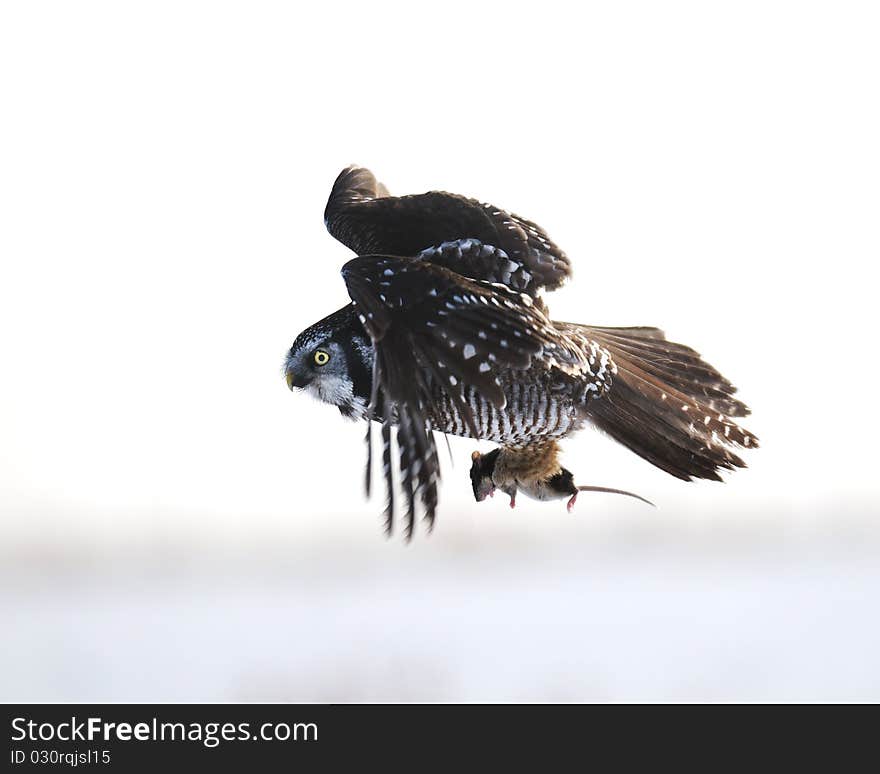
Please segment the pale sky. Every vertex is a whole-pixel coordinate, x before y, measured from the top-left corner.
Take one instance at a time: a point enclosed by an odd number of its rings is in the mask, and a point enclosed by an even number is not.
[[[0,537],[64,530],[79,534],[140,533],[157,524],[241,534],[253,528],[379,533],[381,503],[362,501],[363,427],[287,388],[280,372],[284,352],[299,331],[348,301],[338,270],[350,253],[326,233],[321,217],[332,180],[350,162],[369,166],[394,194],[444,189],[486,200],[540,223],[573,260],[574,279],[547,299],[554,318],[607,325],[654,325],[695,348],[733,380],[755,412],[747,423],[763,443],[726,485],[680,483],[589,429],[565,443],[565,462],[585,482],[635,490],[675,513],[732,512],[745,519],[866,501],[876,508],[877,261],[880,256],[880,116],[876,14],[869,4],[740,3],[726,10],[697,3],[593,6],[544,3],[537,19],[532,4],[448,3],[437,9],[428,48],[405,3],[365,4],[198,6],[178,3],[5,5],[0,13],[0,327],[3,331],[0,391]],[[559,529],[564,505],[526,502],[512,515],[501,501],[474,504],[466,472],[474,441],[452,439],[456,466],[444,475],[438,527],[467,532],[482,521]],[[584,512],[611,518],[641,507],[631,500],[583,499]]]

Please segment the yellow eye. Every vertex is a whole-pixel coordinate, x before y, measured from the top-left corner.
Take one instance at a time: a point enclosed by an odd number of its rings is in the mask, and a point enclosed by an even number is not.
[[[323,366],[327,364],[330,359],[330,355],[325,351],[319,349],[315,351],[313,356],[314,362],[317,366]]]

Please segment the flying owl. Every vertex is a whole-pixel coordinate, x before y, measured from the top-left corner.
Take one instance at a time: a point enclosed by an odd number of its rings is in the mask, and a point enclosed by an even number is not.
[[[734,449],[758,446],[756,437],[735,422],[750,411],[735,395],[736,388],[692,348],[666,340],[663,331],[652,327],[600,327],[552,320],[541,294],[559,288],[571,275],[570,261],[538,225],[491,205],[441,191],[394,198],[367,168],[348,167],[336,178],[324,213],[330,234],[357,254],[341,270],[351,303],[299,333],[287,354],[284,368],[289,389],[302,389],[335,406],[345,417],[367,420],[367,494],[370,490],[374,421],[380,429],[386,497],[385,530],[392,532],[396,512],[395,491],[403,498],[406,538],[411,537],[419,502],[429,528],[433,525],[438,502],[439,461],[434,431],[493,442],[501,446],[488,454],[472,454],[471,481],[477,501],[499,490],[509,494],[513,506],[517,491],[541,500],[569,496],[569,508],[581,490],[621,491],[575,485],[572,474],[560,465],[558,442],[589,423],[664,471],[682,480],[721,478],[718,472],[746,466]],[[397,489],[394,484],[393,468],[399,468]]]

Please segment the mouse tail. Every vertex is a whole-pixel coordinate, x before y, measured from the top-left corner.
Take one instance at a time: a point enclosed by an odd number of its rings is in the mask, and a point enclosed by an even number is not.
[[[628,491],[612,488],[596,486],[578,486],[577,488],[579,492],[594,492],[612,494],[617,494],[631,497],[639,500],[653,507],[657,507],[654,503],[639,495]]]

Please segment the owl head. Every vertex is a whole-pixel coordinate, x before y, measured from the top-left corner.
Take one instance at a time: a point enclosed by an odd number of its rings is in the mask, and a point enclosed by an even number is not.
[[[301,332],[294,341],[285,358],[284,369],[286,381],[291,390],[303,390],[320,400],[336,406],[343,415],[352,418],[361,418],[365,415],[370,395],[372,372],[372,343],[358,320],[353,305],[349,304]]]

